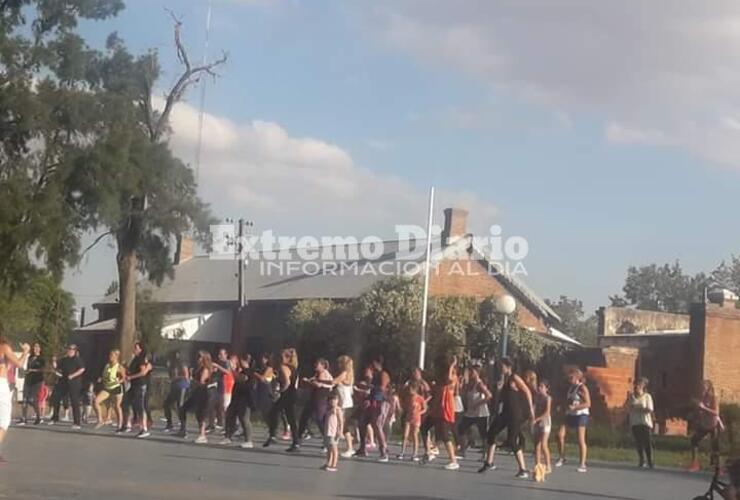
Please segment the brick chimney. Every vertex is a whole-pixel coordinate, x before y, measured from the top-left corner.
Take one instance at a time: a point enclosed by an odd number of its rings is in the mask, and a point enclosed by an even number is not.
[[[453,243],[467,234],[467,225],[468,211],[460,208],[446,208],[444,212],[445,219],[442,234],[442,241],[443,247]]]
[[[194,253],[194,243],[192,237],[188,234],[179,234],[177,237],[177,245],[174,260],[174,265],[179,265],[191,259]]]

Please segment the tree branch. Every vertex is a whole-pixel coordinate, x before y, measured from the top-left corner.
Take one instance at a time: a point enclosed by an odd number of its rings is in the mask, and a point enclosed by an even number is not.
[[[80,259],[85,256],[85,254],[97,245],[104,238],[113,234],[113,233],[114,232],[109,230],[101,234],[88,246],[85,249],[80,255]]]
[[[192,67],[185,47],[181,39],[181,30],[182,22],[170,9],[169,11],[174,23],[174,33],[177,56],[180,61],[184,66],[184,70],[173,87],[169,91],[166,95],[164,108],[156,123],[150,132],[151,140],[155,142],[160,139],[164,131],[173,107],[180,100],[189,86],[198,81],[201,75],[206,74],[216,77],[219,75],[213,70],[218,67],[226,63],[228,59],[228,54],[224,51],[221,57],[210,63],[199,66]]]

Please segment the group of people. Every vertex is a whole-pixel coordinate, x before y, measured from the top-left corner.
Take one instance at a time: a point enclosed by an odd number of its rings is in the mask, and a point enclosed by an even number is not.
[[[581,371],[573,368],[567,375],[568,387],[563,398],[553,399],[549,382],[531,371],[518,374],[509,358],[499,359],[493,372],[481,364],[470,363],[463,367],[454,356],[435,359],[433,376],[429,381],[418,367],[402,383],[394,384],[379,355],[356,374],[352,357],[344,355],[337,358],[335,376],[327,359],[315,359],[309,373],[300,374],[297,350],[284,348],[275,359],[267,353],[254,360],[250,355],[233,355],[221,348],[214,360],[208,351],[199,351],[192,369],[176,352],[167,362],[171,386],[164,401],[165,431],[186,438],[188,414],[194,414],[199,428],[195,443],[208,443],[208,434],[223,429],[221,444],[230,444],[241,427],[242,448],[253,448],[251,418],[256,411],[267,422],[268,434],[264,448],[278,444],[278,431],[291,442],[288,452],[299,452],[312,423],[322,436],[326,454],[325,471],[336,471],[339,457],[367,457],[368,451],[377,446],[380,462],[389,462],[388,433],[395,421],[402,422],[402,447],[396,459],[426,463],[436,459],[441,443],[449,460],[445,469],[458,470],[458,459],[468,452],[471,430],[476,428],[482,449],[481,473],[496,469],[495,457],[500,438],[517,459],[517,478],[526,479],[532,475],[539,480],[566,463],[565,448],[569,430],[576,434],[579,453],[578,472],[587,472],[587,434],[592,398]],[[148,438],[152,423],[149,402],[153,365],[144,345],[136,342],[131,361],[124,366],[118,350],[112,350],[100,376],[91,380],[73,343],[47,370],[40,344],[24,345],[18,358],[6,342],[0,345],[0,379],[6,378],[10,364],[24,368],[26,376],[21,424],[28,422],[28,411],[33,408],[37,425],[44,415],[39,405],[49,371],[57,379],[50,396],[54,410],[49,424],[59,421],[60,405],[66,400],[72,409],[74,429],[82,425],[80,402],[87,390],[84,379],[98,390],[88,398],[97,418],[96,429],[114,423],[118,434],[138,429],[137,438]],[[652,440],[654,404],[645,378],[639,378],[625,403],[639,458],[639,467],[654,467]],[[694,448],[692,469],[697,468],[698,443],[709,435],[715,452],[721,427],[718,399],[710,382],[706,380],[701,400],[697,402],[699,427],[691,442]],[[8,383],[0,383],[0,445],[10,422],[10,397],[6,395]],[[551,462],[550,443],[554,414],[563,417],[557,432],[558,460]],[[524,454],[525,442],[531,435],[534,445],[534,466],[530,472]],[[305,399],[305,403],[297,414],[298,402]],[[340,453],[339,446],[343,440],[347,449]]]

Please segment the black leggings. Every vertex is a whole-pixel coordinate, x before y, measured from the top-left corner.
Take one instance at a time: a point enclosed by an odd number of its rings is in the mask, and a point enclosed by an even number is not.
[[[292,438],[294,444],[298,444],[298,429],[296,425],[295,411],[296,393],[295,389],[288,389],[280,395],[279,399],[274,404],[270,410],[268,417],[269,436],[273,438],[276,437],[278,422],[281,412],[285,411],[285,416],[289,425],[291,430]]]
[[[169,392],[164,403],[164,412],[167,423],[166,424],[167,428],[172,428],[173,424],[172,411],[173,405],[175,408],[177,413],[179,414],[180,409],[184,404],[187,392],[187,387],[177,384],[171,384]]]
[[[707,436],[710,436],[710,445],[712,466],[717,464],[713,463],[719,458],[720,445],[719,438],[719,427],[710,430],[701,428],[698,427],[691,439],[691,443],[692,447],[698,447],[700,442]]]
[[[208,415],[209,398],[212,391],[215,392],[215,389],[211,389],[201,386],[194,389],[179,410],[180,426],[181,431],[185,432],[187,423],[187,412],[194,411],[199,427],[205,422]]]
[[[464,452],[467,447],[468,442],[467,435],[469,430],[472,426],[476,426],[481,440],[485,442],[487,434],[488,417],[473,417],[463,416],[458,427],[458,435],[460,440],[459,444]]]
[[[24,423],[27,419],[28,407],[31,406],[34,410],[36,417],[36,422],[39,422],[41,417],[38,397],[43,381],[24,387],[24,401],[22,411],[22,415]]]
[[[55,394],[53,403],[54,407],[52,421],[58,422],[60,406],[64,398],[68,397],[72,407],[73,419],[74,425],[81,426],[81,421],[80,402],[82,385],[79,377],[72,380],[60,380],[55,388],[54,393]]]
[[[251,441],[252,428],[251,423],[251,409],[249,405],[249,401],[241,397],[232,400],[225,412],[225,437],[231,439],[236,430],[238,420],[244,432],[244,441],[247,442]]]
[[[649,466],[653,464],[653,452],[651,432],[651,428],[646,425],[634,425],[632,428],[632,432],[634,437],[640,465],[644,464],[646,459]]]
[[[138,422],[139,426],[144,426],[148,417],[147,404],[147,385],[144,384],[140,385],[132,385],[124,396],[122,405],[123,413],[123,419],[122,426],[125,426],[128,419],[129,414],[133,409],[133,418]]]
[[[487,442],[488,446],[494,445],[497,437],[503,430],[507,430],[507,437],[506,446],[514,453],[521,451],[525,440],[522,430],[523,422],[519,419],[505,415],[499,415],[494,420],[487,432]]]

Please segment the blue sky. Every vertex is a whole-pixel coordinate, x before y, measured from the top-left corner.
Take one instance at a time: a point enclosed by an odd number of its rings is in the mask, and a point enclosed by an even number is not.
[[[620,5],[583,2],[455,2],[455,9],[442,0],[373,2],[250,0],[214,0],[210,57],[225,49],[231,57],[220,78],[207,88],[207,126],[200,191],[219,216],[248,216],[258,228],[294,234],[392,234],[393,223],[425,223],[426,192],[433,183],[442,193],[438,205],[460,204],[471,209],[471,226],[478,232],[497,222],[507,235],[522,235],[530,241],[526,281],[545,298],[564,294],[582,299],[590,311],[607,302],[609,295],[620,291],[627,265],[680,260],[689,271],[709,270],[740,247],[740,232],[733,231],[740,178],[738,74],[732,63],[740,61],[740,40],[724,24],[740,15],[730,1],[710,14],[693,2],[665,9],[629,2]],[[83,32],[95,45],[116,30],[135,51],[157,48],[164,68],[162,88],[178,73],[167,6],[181,16],[192,59],[202,58],[206,0],[127,0],[127,8],[117,19],[83,26]],[[65,280],[80,304],[91,303],[115,275],[112,249],[100,247]],[[193,161],[197,90],[173,117],[173,148],[187,162]]]

